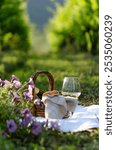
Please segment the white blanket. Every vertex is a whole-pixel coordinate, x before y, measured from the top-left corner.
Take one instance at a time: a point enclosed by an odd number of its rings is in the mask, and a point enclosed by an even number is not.
[[[87,130],[93,128],[98,128],[99,126],[99,106],[97,105],[93,105],[85,107],[80,105],[77,105],[77,106],[74,113],[70,118],[64,119],[48,119],[49,123],[51,121],[57,121],[59,125],[59,130],[63,131],[64,132],[75,132]],[[46,118],[38,117],[35,118],[35,119],[40,122],[42,122],[46,121]]]

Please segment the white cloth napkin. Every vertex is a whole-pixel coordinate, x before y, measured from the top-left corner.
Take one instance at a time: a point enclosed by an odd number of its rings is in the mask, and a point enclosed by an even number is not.
[[[43,96],[42,99],[42,100],[45,105],[45,116],[46,118],[59,119],[63,118],[63,115],[64,117],[67,111],[67,105],[65,100],[63,96],[58,96],[60,95],[51,97],[47,96]]]
[[[59,125],[59,130],[65,132],[75,132],[87,130],[93,128],[98,128],[99,126],[99,105],[93,105],[85,107],[80,105],[77,105],[73,115],[69,118],[65,119],[48,119],[49,123],[51,121],[57,121]],[[38,117],[35,118],[35,119],[40,122],[42,122],[46,121],[46,118]]]
[[[46,118],[57,119],[62,119],[67,113],[67,112],[71,111],[69,112],[74,112],[75,109],[77,104],[77,99],[72,97],[65,97],[61,95],[52,95],[49,94],[42,96],[42,101],[45,105],[45,116]]]

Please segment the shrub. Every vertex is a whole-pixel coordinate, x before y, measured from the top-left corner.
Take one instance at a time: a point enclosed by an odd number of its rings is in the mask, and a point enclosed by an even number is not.
[[[64,6],[62,6],[58,4],[56,6],[56,11],[54,16],[50,21],[49,23],[48,38],[51,48],[52,49],[57,52],[61,53],[62,52],[72,52],[87,51],[93,54],[99,53],[98,52],[98,0],[81,0],[83,1],[75,0],[66,0]]]
[[[11,0],[2,0],[0,3],[0,50],[17,49],[28,50],[30,46],[29,39],[28,31],[28,27],[26,22],[24,18],[24,9],[23,7],[25,3],[21,0],[15,0],[17,1]]]

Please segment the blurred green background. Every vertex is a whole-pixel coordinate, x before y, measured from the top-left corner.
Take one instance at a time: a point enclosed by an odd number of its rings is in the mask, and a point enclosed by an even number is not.
[[[0,0],[0,78],[5,79],[10,79],[12,74],[14,74],[20,78],[21,82],[27,81],[34,72],[38,70],[47,70],[53,74],[55,81],[55,88],[60,91],[62,87],[63,76],[70,76],[74,75],[79,77],[82,93],[79,99],[79,104],[85,105],[98,104],[99,102],[99,37],[98,33],[99,27],[99,5],[98,0],[31,0]],[[57,139],[57,143],[54,141],[51,146],[51,138],[56,137],[56,133],[43,133],[42,138],[46,139],[49,135],[49,138],[47,144],[40,142],[41,149],[57,149],[61,150],[65,149],[74,150],[97,150],[99,141],[97,136],[99,135],[98,130],[95,130],[91,132],[82,132],[75,134],[70,133],[65,135],[63,134],[60,135],[60,140]],[[48,86],[44,77],[38,81],[37,86],[43,90],[47,90]],[[13,144],[21,149],[21,145],[19,138],[17,142],[13,142]],[[39,149],[36,141],[32,147],[33,150]],[[27,148],[27,145],[24,145],[25,149]],[[63,140],[64,136],[67,139]],[[10,142],[6,141],[7,145]],[[11,140],[9,146],[12,143]]]
[[[30,1],[24,0],[16,0],[18,1],[10,0],[1,0],[0,5],[0,51],[5,51],[17,49],[21,51],[26,51],[32,49],[31,45],[35,46],[38,52],[44,50],[40,50],[39,44],[43,45],[49,44],[49,49],[47,45],[46,50],[51,50],[54,52],[63,53],[67,53],[88,52],[92,54],[98,54],[98,0],[92,1],[94,0],[81,0],[81,2],[77,0],[59,0],[55,1],[51,0],[43,0],[45,1],[37,0],[33,0],[35,1],[29,0]],[[47,38],[44,43],[39,39],[43,38]],[[41,41],[40,43],[32,43],[35,41]]]

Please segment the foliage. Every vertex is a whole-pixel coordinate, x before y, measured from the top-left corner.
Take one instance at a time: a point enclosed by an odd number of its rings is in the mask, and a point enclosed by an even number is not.
[[[45,131],[45,130],[38,135],[40,136],[30,136],[30,142],[29,140],[29,136],[21,139],[21,138],[14,139],[14,137],[11,141],[11,139],[6,139],[0,136],[0,142],[1,142],[5,143],[3,144],[0,143],[1,149],[3,148],[3,150],[16,150],[14,149],[21,150],[78,150],[97,150],[99,149],[98,144],[98,130],[88,131],[76,133],[77,134],[67,133],[67,134],[60,132],[56,130],[49,130]],[[7,147],[9,148],[6,148]],[[12,147],[14,148],[11,148]]]
[[[0,50],[18,49],[25,50],[25,51],[29,49],[30,45],[29,39],[28,28],[27,22],[26,22],[24,14],[25,14],[24,9],[25,1],[21,0],[15,0],[17,1],[11,0],[1,0],[0,3]]]
[[[64,52],[69,53],[82,51],[89,52],[93,54],[97,54],[98,52],[98,6],[98,0],[80,0],[82,1],[76,0],[66,0],[64,6],[57,4],[56,11],[53,18],[50,21],[48,28],[48,39],[52,50],[60,53]]]

